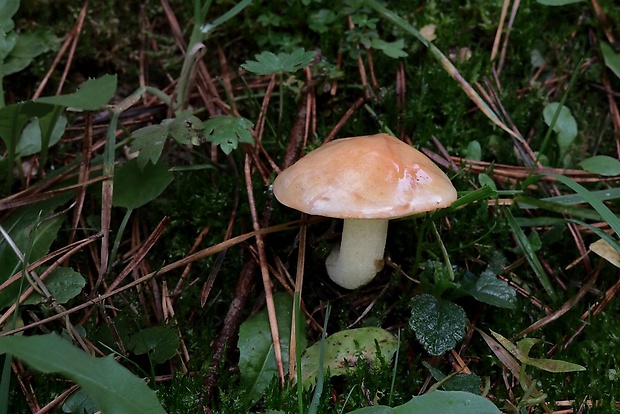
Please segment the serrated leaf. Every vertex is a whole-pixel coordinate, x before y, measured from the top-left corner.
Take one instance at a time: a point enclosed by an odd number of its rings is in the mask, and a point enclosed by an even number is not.
[[[193,115],[188,111],[181,111],[168,125],[168,134],[175,140],[181,144],[197,144],[198,140],[199,132],[204,129],[204,124],[200,119]]]
[[[44,103],[77,109],[84,111],[93,111],[101,108],[110,101],[116,91],[117,79],[116,75],[105,75],[95,79],[89,79],[80,86],[77,91],[71,94],[38,98],[34,102]]]
[[[461,340],[465,332],[466,316],[463,308],[453,303],[438,299],[431,295],[426,294],[422,294],[415,297],[411,300],[412,317],[409,322],[410,327],[413,329],[419,342],[423,345],[427,352],[432,355],[440,355],[449,350],[454,348],[457,342]]]
[[[600,46],[604,59],[606,65],[616,76],[620,78],[620,53],[615,52],[609,44],[605,42],[600,42]]]
[[[259,398],[272,380],[277,375],[277,371],[267,310],[263,310],[253,317],[242,323],[239,330],[238,348],[240,352],[239,361],[239,367],[241,378],[241,382],[248,393],[248,398],[253,401]],[[283,362],[285,371],[288,367],[292,312],[292,300],[289,295],[279,292],[274,295],[274,301],[278,324],[278,329],[281,345]],[[305,335],[301,334],[303,341],[296,345],[302,349],[306,346]]]
[[[600,156],[595,156],[582,160],[578,165],[585,170],[591,173],[598,174],[604,176],[615,176],[620,175],[620,160],[604,155],[598,155]]]
[[[165,411],[157,399],[155,392],[148,387],[145,382],[137,377],[117,362],[110,356],[103,358],[95,358],[83,352],[64,339],[55,334],[47,335],[19,336],[0,337],[0,352],[6,352],[21,360],[36,370],[46,374],[53,373],[58,373],[79,384],[104,413],[142,414],[144,413],[165,414]]]
[[[114,176],[114,190],[112,204],[118,207],[124,207],[128,209],[134,209],[140,207],[157,198],[174,179],[174,175],[169,170],[168,166],[162,163],[154,164],[148,164],[141,169],[138,164],[138,160],[134,159],[116,169]]]
[[[189,111],[181,111],[173,118],[169,119],[165,119],[159,124],[151,125],[138,129],[131,134],[134,139],[131,145],[130,153],[137,153],[138,164],[142,170],[148,162],[156,164],[160,159],[166,140],[170,137],[182,145],[192,144],[197,145],[199,141],[199,134],[204,128],[203,122]]]
[[[562,154],[567,150],[577,136],[578,129],[577,127],[577,123],[569,108],[564,105],[560,110],[560,112],[555,124],[554,124],[553,129],[557,134],[558,145]],[[559,102],[553,102],[548,104],[547,104],[543,110],[543,117],[546,124],[550,126],[557,111],[560,104]]]
[[[79,273],[68,267],[59,267],[54,270],[44,282],[45,285],[51,293],[58,303],[64,304],[78,295],[79,295],[86,284],[84,277]],[[24,304],[35,304],[43,302],[45,299],[40,293],[32,293],[24,302]]]
[[[383,329],[375,327],[365,327],[337,332],[327,337],[325,347],[323,372],[329,371],[331,376],[342,375],[350,368],[355,366],[360,356],[372,364],[376,357],[378,345],[385,360],[390,361],[397,350],[398,344],[397,339],[390,333]],[[318,342],[306,349],[302,357],[302,380],[305,386],[313,384],[320,368],[319,362],[321,342]]]
[[[162,363],[170,359],[176,355],[176,351],[180,345],[180,341],[176,332],[168,327],[158,326],[144,329],[131,336],[127,346],[131,351],[137,355],[146,354],[148,353],[154,362],[158,364]]]
[[[387,42],[383,40],[378,38],[374,38],[371,42],[371,47],[374,49],[380,50],[387,56],[396,59],[403,57],[407,57],[409,55],[403,50],[405,46],[404,39],[398,39],[392,42]]]
[[[255,55],[255,61],[247,60],[241,67],[258,75],[269,75],[281,73],[293,73],[311,64],[315,56],[315,52],[307,52],[302,48],[297,48],[289,54],[284,52],[276,54],[268,51]]]
[[[206,140],[218,144],[224,153],[228,154],[238,147],[239,142],[253,144],[254,142],[250,129],[255,126],[252,122],[242,117],[222,116],[214,116],[204,123],[204,136]]]
[[[481,396],[466,392],[460,391],[434,391],[423,395],[415,397],[403,405],[392,408],[385,406],[376,406],[368,407],[352,411],[348,414],[434,414],[438,413],[445,414],[501,414],[500,410],[489,400]]]
[[[484,303],[503,308],[514,309],[516,305],[516,291],[506,282],[497,278],[497,274],[490,266],[477,278],[471,272],[466,272],[461,283],[461,288],[466,292],[477,300]]]
[[[138,152],[137,161],[139,168],[143,170],[145,166],[149,161],[153,164],[156,164],[161,156],[168,134],[168,126],[164,124],[158,124],[154,125],[150,125],[139,129],[131,133],[134,140],[131,145],[130,153],[134,153]]]

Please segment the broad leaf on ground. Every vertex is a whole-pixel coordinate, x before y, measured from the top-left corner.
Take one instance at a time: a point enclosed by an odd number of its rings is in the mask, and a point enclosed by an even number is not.
[[[605,42],[601,42],[600,45],[601,51],[603,55],[606,66],[620,79],[620,53],[616,52],[609,44]]]
[[[267,311],[264,310],[241,324],[239,331],[238,347],[240,352],[239,359],[239,366],[242,386],[248,391],[248,398],[253,401],[258,399],[277,373],[273,344]],[[275,293],[274,298],[283,362],[286,371],[288,367],[290,338],[291,333],[292,307],[293,302],[290,296],[284,293]],[[304,333],[297,336],[303,338],[303,342],[296,345],[302,349],[306,346]]]
[[[103,358],[96,358],[89,355],[74,346],[66,340],[55,334],[48,335],[0,337],[0,352],[11,354],[36,370],[46,374],[53,373],[60,374],[80,385],[104,413],[141,414],[145,413],[158,414],[165,414],[165,411],[159,402],[154,391],[150,389],[144,381],[133,374],[117,362],[110,356]]]
[[[516,291],[506,282],[497,277],[498,271],[490,265],[478,278],[472,272],[465,272],[460,283],[462,289],[477,300],[491,305],[503,308],[514,309],[516,305]]]
[[[376,406],[360,409],[350,412],[350,414],[438,414],[500,414],[500,411],[492,402],[485,398],[471,393],[460,391],[436,391],[415,397],[405,404],[392,408],[384,406]]]
[[[595,156],[582,160],[578,165],[588,172],[605,176],[615,176],[620,175],[620,161],[617,159],[609,156],[603,155]]]
[[[134,209],[144,205],[158,197],[173,180],[174,176],[169,170],[168,166],[162,163],[154,164],[148,164],[142,169],[139,167],[137,159],[133,159],[116,169],[114,177],[114,182],[113,205],[130,209]]]
[[[135,355],[148,354],[152,357],[154,362],[160,364],[174,357],[179,346],[180,342],[178,335],[175,331],[169,328],[161,326],[152,327],[146,328],[131,336],[127,346]]]
[[[377,353],[377,345],[379,346],[381,354],[386,361],[390,361],[398,348],[398,341],[391,333],[383,329],[375,327],[365,327],[337,332],[327,337],[325,347],[323,372],[329,371],[331,376],[342,375],[357,364],[357,360],[361,357],[371,364],[375,361]],[[321,342],[317,342],[306,350],[302,357],[302,379],[305,386],[313,384],[320,369],[319,363]]]
[[[86,283],[84,277],[79,273],[68,267],[59,267],[54,270],[44,282],[45,285],[57,302],[63,304],[80,294]],[[43,302],[45,299],[40,293],[32,293],[24,302],[24,304],[35,304]],[[45,268],[40,269],[45,270]]]
[[[431,355],[440,355],[447,351],[454,348],[457,342],[461,340],[465,332],[466,316],[463,308],[451,302],[438,299],[431,295],[426,294],[422,294],[415,297],[411,300],[412,316],[409,322],[410,326],[414,331],[418,340]]]
[[[557,140],[561,156],[566,152],[577,136],[578,129],[577,127],[577,123],[569,108],[564,105],[561,109],[558,117],[553,127],[553,131],[557,133]],[[554,102],[547,104],[543,110],[543,117],[546,124],[550,127],[556,113],[558,110],[560,103],[558,102]]]

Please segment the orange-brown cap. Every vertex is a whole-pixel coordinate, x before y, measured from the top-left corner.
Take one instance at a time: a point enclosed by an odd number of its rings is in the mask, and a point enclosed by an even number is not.
[[[429,158],[414,148],[387,134],[337,139],[309,153],[278,176],[273,185],[274,194],[282,204],[312,215],[349,219],[396,218],[447,207],[456,199],[456,191],[449,179]]]

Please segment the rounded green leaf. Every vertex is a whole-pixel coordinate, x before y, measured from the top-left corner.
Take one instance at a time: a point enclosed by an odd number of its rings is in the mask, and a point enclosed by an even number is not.
[[[86,283],[84,277],[79,273],[70,268],[64,267],[59,267],[52,272],[44,282],[44,283],[58,303],[64,304],[75,297],[80,294]],[[34,293],[25,300],[23,304],[35,304],[44,301],[42,294]]]
[[[144,205],[158,197],[173,180],[173,173],[170,172],[168,166],[162,163],[154,164],[147,163],[141,170],[136,159],[133,159],[116,169],[114,177],[114,182],[113,205],[130,209],[134,209]]]
[[[412,308],[412,316],[409,322],[410,326],[414,331],[418,340],[431,355],[440,355],[449,350],[454,348],[457,342],[461,340],[465,332],[466,318],[464,310],[456,304],[438,299],[431,295],[426,294],[422,294],[413,298],[411,302]]]
[[[385,360],[390,361],[397,349],[398,343],[395,337],[386,330],[375,327],[367,327],[342,331],[330,335],[326,340],[323,367],[325,373],[329,367],[331,376],[342,375],[350,368],[355,366],[360,356],[371,364],[375,359],[378,345]],[[306,350],[302,358],[302,365],[303,381],[305,385],[313,383],[320,369],[320,350],[321,342],[317,342]]]
[[[601,156],[596,156],[585,159],[578,164],[582,168],[588,172],[605,176],[615,176],[620,175],[620,160],[604,155],[599,155]]]
[[[147,328],[131,336],[127,346],[137,355],[149,353],[155,363],[162,363],[170,359],[175,355],[180,343],[177,333],[175,331],[165,327],[160,326]]]

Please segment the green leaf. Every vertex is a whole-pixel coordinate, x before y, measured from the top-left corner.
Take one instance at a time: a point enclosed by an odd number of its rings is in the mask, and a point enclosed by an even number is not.
[[[80,385],[104,413],[142,414],[144,413],[165,414],[165,411],[157,399],[155,392],[148,387],[145,382],[137,377],[117,362],[110,356],[103,358],[95,358],[83,352],[64,339],[55,334],[44,335],[0,337],[0,351],[11,354],[36,370],[45,374],[54,373],[60,374]]]
[[[620,219],[598,198],[580,184],[563,175],[557,174],[550,174],[550,176],[556,179],[569,187],[578,194],[597,211],[600,215],[610,226],[613,229],[617,236],[620,236]]]
[[[387,42],[383,40],[378,38],[374,38],[371,42],[371,47],[375,49],[380,50],[387,56],[396,59],[403,57],[407,57],[409,55],[403,50],[405,46],[404,39],[398,39],[393,42]]]
[[[471,140],[473,141],[470,141],[466,148],[465,153],[468,159],[472,160],[479,161],[482,159],[482,150],[480,142],[476,140]]]
[[[434,391],[423,395],[415,397],[405,404],[392,408],[384,406],[378,406],[368,407],[352,411],[348,414],[435,414],[439,413],[444,414],[501,414],[500,410],[491,402],[487,399],[478,395],[462,391]]]
[[[131,336],[127,346],[130,350],[137,355],[145,354],[149,354],[155,363],[160,364],[170,359],[176,355],[176,352],[180,345],[179,337],[175,331],[166,327],[160,326],[143,329],[143,330]]]
[[[461,373],[453,375],[449,378],[438,369],[433,367],[428,362],[423,362],[423,365],[428,369],[435,380],[442,382],[441,387],[447,391],[465,391],[473,394],[480,395],[481,393],[480,389],[482,384],[481,378],[474,374],[467,374]]]
[[[495,332],[491,331],[492,334],[499,343],[523,364],[533,366],[548,372],[557,373],[584,371],[586,367],[566,361],[542,358],[535,358],[529,357],[529,353],[533,345],[542,342],[542,340],[535,338],[525,338],[519,341],[519,342],[516,346],[511,342],[500,334]]]
[[[63,95],[38,98],[34,102],[44,103],[71,108],[84,111],[93,111],[101,108],[113,97],[116,90],[117,80],[116,75],[105,75],[96,79],[89,79],[81,85],[75,93]]]
[[[13,32],[7,34],[0,29],[0,64],[4,61],[16,45],[19,36]],[[3,65],[0,65],[0,78],[5,75]],[[11,24],[14,23],[10,19]]]
[[[40,123],[39,118],[33,118],[26,126],[23,130],[16,148],[16,153],[20,156],[28,156],[41,152],[42,146],[42,140]],[[63,136],[68,122],[66,117],[61,116],[55,124],[51,133],[48,147],[55,145]]]
[[[2,224],[21,252],[25,254],[30,242],[32,247],[28,258],[28,262],[34,262],[47,254],[52,243],[56,238],[64,217],[60,216],[45,220],[47,216],[51,214],[56,206],[72,195],[70,194],[63,198],[35,204],[16,211]],[[3,237],[0,241],[0,283],[4,282],[22,268],[21,262]],[[19,283],[14,283],[0,291],[0,310],[15,302],[19,289]]]
[[[478,278],[472,272],[465,272],[463,276],[463,280],[460,281],[461,287],[465,292],[481,302],[502,308],[514,309],[516,305],[516,291],[506,282],[496,277],[499,272],[490,265]]]
[[[78,295],[79,295],[86,284],[84,277],[79,273],[68,267],[59,267],[54,270],[44,282],[44,283],[58,303],[64,304]],[[44,300],[43,296],[38,293],[32,293],[24,302],[24,304],[37,304],[43,302]],[[40,269],[45,270],[45,266]]]
[[[156,164],[160,158],[166,141],[168,137],[172,137],[177,142],[184,145],[190,144],[197,145],[199,141],[199,132],[203,130],[204,126],[203,122],[189,111],[182,111],[176,114],[175,118],[163,120],[160,124],[146,126],[137,130],[132,133],[133,141],[130,152],[133,153],[138,152],[138,164],[142,170],[148,162]]]
[[[600,42],[600,46],[604,59],[606,65],[616,76],[620,78],[620,53],[616,53],[613,49],[608,43],[604,42]]]
[[[412,317],[409,322],[410,326],[414,331],[418,340],[431,355],[440,355],[449,350],[454,348],[457,342],[461,340],[465,332],[466,316],[463,308],[453,303],[438,299],[431,295],[426,294],[422,294],[415,297],[411,300]]]
[[[276,364],[267,310],[263,310],[240,325],[238,347],[240,352],[239,363],[241,382],[251,401],[255,401],[260,397],[277,373]],[[278,329],[281,345],[283,362],[285,371],[288,367],[292,312],[292,300],[288,294],[280,292],[274,295],[274,301],[278,324]],[[302,349],[306,346],[305,341],[296,345]],[[303,334],[297,336],[305,338]]]
[[[577,125],[576,121],[568,107],[562,106],[560,110],[559,115],[553,127],[553,131],[557,133],[557,139],[561,154],[564,154],[577,136]],[[546,105],[543,111],[543,117],[546,124],[550,126],[560,105],[560,102],[554,102]]]
[[[509,226],[514,234],[518,244],[541,284],[550,297],[555,300],[556,295],[551,283],[536,254],[531,245],[529,240],[523,231],[519,226],[514,217],[509,209],[505,209],[506,218]]]
[[[550,6],[562,6],[577,3],[584,1],[585,0],[537,0],[537,2],[543,5]]]
[[[254,142],[250,129],[255,126],[252,122],[242,117],[224,116],[214,116],[204,123],[204,136],[206,140],[218,144],[224,153],[228,154],[238,147],[239,142],[253,144]]]
[[[373,363],[377,352],[377,344],[385,361],[390,361],[397,350],[398,344],[397,340],[390,332],[374,326],[336,332],[325,339],[324,364],[323,368],[325,372],[329,369],[330,376],[343,375],[346,371],[355,365],[361,356],[369,363]],[[318,342],[306,349],[302,357],[302,383],[307,386],[314,383],[320,368],[319,362],[321,342]]]
[[[35,32],[20,33],[13,47],[8,55],[2,67],[2,71],[5,76],[21,71],[31,64],[36,57],[57,47],[58,43],[58,39],[52,32],[39,30]]]
[[[53,105],[33,102],[29,101],[5,106],[0,109],[0,137],[4,142],[8,150],[7,158],[10,165],[13,166],[15,154],[15,150],[23,129],[27,122],[32,118],[36,117],[40,119],[45,116],[53,110]]]
[[[297,48],[290,54],[284,52],[276,54],[268,51],[255,55],[256,61],[246,61],[241,67],[258,75],[269,75],[281,73],[293,73],[311,64],[315,56],[315,52],[307,52],[302,48]]]
[[[585,159],[578,164],[579,166],[588,172],[605,176],[615,176],[620,175],[620,160],[604,155],[595,156]]]
[[[62,409],[64,413],[77,414],[95,414],[99,409],[95,403],[91,400],[83,389],[79,389],[68,397],[63,404]]]
[[[318,33],[326,33],[329,29],[329,25],[335,22],[338,18],[337,14],[333,11],[329,9],[322,9],[310,14],[308,18],[308,27],[312,30]]]
[[[114,175],[114,188],[112,204],[119,207],[124,207],[128,209],[134,209],[144,205],[158,197],[173,180],[174,176],[163,163],[153,164],[148,164],[142,169],[139,167],[137,159],[132,159],[125,164],[117,168]]]
[[[20,0],[2,0],[0,3],[0,31],[7,33],[13,30],[14,26],[12,18],[18,10],[20,5]]]
[[[138,129],[131,134],[134,139],[131,145],[130,153],[134,153],[139,152],[137,158],[137,163],[142,170],[149,161],[153,164],[156,164],[159,160],[168,135],[168,126],[162,123],[162,124],[151,125]]]

